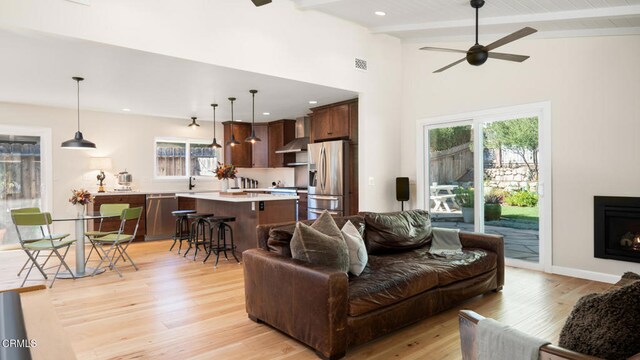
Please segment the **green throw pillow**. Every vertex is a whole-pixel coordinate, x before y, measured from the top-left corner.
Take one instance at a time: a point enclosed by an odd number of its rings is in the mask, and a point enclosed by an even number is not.
[[[293,258],[314,264],[323,265],[333,269],[347,273],[349,269],[350,258],[347,246],[341,231],[337,226],[335,222],[328,212],[324,212],[311,226],[306,225],[300,222],[297,223],[290,245]]]

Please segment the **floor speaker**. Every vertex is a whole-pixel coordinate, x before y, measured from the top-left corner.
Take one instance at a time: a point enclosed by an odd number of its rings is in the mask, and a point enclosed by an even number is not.
[[[396,197],[397,201],[402,201],[400,202],[408,201],[410,198],[409,179],[408,177],[397,177],[396,180]],[[402,203],[402,210],[404,207],[404,203]]]

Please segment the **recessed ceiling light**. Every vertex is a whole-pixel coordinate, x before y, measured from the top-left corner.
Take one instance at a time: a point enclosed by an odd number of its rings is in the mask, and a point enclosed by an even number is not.
[[[310,103],[308,104],[317,104],[318,102],[319,101],[312,100],[308,102]]]
[[[374,14],[378,16],[385,16],[386,14],[386,12],[382,11],[375,11]]]
[[[262,114],[265,116],[269,116],[271,114],[268,112],[263,112]]]
[[[128,108],[122,108],[124,109],[120,109],[125,112],[129,112],[132,110]]]

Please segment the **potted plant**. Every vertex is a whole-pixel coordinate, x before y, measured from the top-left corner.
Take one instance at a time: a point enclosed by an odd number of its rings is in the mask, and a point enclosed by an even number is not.
[[[490,193],[484,195],[484,200],[485,204],[484,208],[485,216],[485,221],[495,221],[500,220],[501,214],[501,204],[503,200],[503,195],[495,191],[491,191]]]
[[[454,191],[455,193],[457,202],[460,204],[464,223],[473,223],[474,219],[474,192],[473,188],[459,188]]]
[[[219,162],[218,161],[218,166],[216,170],[215,174],[218,179],[222,181],[221,186],[221,191],[224,192],[229,189],[229,179],[235,179],[238,171],[234,165],[225,165]]]

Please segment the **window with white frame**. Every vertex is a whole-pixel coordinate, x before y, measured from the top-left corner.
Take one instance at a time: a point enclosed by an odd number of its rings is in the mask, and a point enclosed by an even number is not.
[[[155,176],[159,178],[177,178],[191,176],[214,176],[218,161],[220,158],[220,149],[211,148],[208,143],[201,140],[158,139],[155,140]]]

